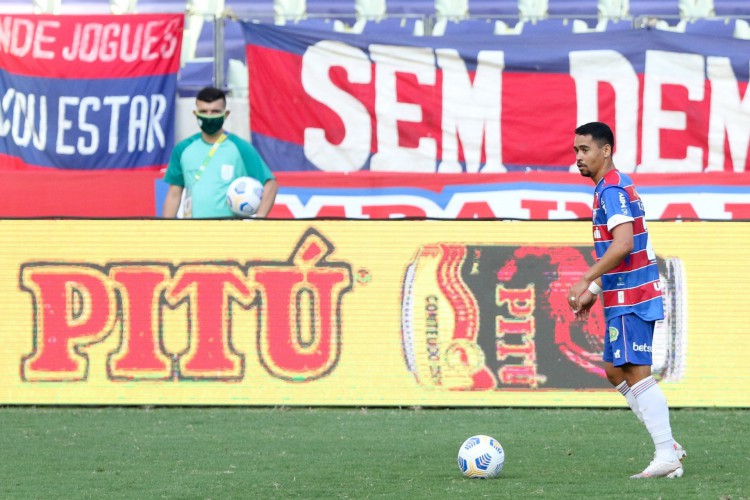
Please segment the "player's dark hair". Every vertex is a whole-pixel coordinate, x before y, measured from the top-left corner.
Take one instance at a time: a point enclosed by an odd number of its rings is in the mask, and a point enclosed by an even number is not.
[[[580,126],[575,130],[575,134],[584,136],[589,135],[601,147],[607,144],[609,144],[614,152],[615,141],[613,132],[610,127],[606,124],[602,122],[591,122]]]
[[[226,105],[226,93],[222,90],[218,88],[212,87],[205,87],[198,92],[196,96],[196,100],[210,103],[219,100],[223,100]]]

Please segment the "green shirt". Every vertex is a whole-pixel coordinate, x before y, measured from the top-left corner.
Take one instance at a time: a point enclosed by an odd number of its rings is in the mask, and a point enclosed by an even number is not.
[[[226,194],[229,184],[237,178],[247,176],[254,177],[264,185],[269,180],[275,178],[257,151],[250,143],[231,133],[227,133],[227,138],[220,144],[197,181],[195,178],[213,145],[205,142],[199,132],[178,143],[173,150],[164,179],[168,184],[184,187],[187,191],[186,196],[191,198],[193,218],[207,218],[232,217],[233,215],[226,201]]]

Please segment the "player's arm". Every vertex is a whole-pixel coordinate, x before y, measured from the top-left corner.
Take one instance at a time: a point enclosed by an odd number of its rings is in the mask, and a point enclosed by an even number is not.
[[[169,186],[164,202],[162,212],[162,217],[167,218],[176,218],[180,206],[185,183],[182,170],[181,159],[184,152],[192,140],[198,137],[197,134],[191,138],[182,141],[177,144],[171,154],[170,159],[164,178],[164,180]]]
[[[278,183],[274,178],[269,168],[258,152],[249,142],[240,139],[231,133],[229,139],[233,142],[240,152],[241,157],[248,175],[255,178],[264,184],[263,191],[259,207],[254,217],[259,218],[265,218],[270,212],[274,204],[278,189]]]
[[[275,202],[276,195],[278,191],[278,182],[274,179],[269,179],[264,186],[260,204],[255,217],[261,218],[265,218],[270,212]]]
[[[183,186],[170,185],[163,204],[162,216],[165,218],[175,218],[177,214],[182,198]]]
[[[599,278],[619,265],[629,256],[632,251],[634,243],[633,226],[633,222],[629,221],[620,224],[613,228],[611,232],[613,239],[609,247],[602,257],[582,276],[582,281],[585,281],[587,287],[595,280]]]
[[[633,236],[633,221],[626,221],[612,228],[611,232],[613,240],[604,255],[584,273],[580,280],[573,285],[569,291],[568,301],[577,318],[584,319],[587,315],[587,310],[594,304],[596,297],[590,290],[591,282],[596,282],[597,286],[601,289],[601,276],[615,268],[629,256],[633,248],[634,243]]]

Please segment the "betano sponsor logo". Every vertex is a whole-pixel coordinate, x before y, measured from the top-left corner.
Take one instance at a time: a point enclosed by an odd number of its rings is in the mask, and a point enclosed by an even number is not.
[[[638,352],[652,352],[652,346],[645,344],[637,344],[633,342],[632,345],[632,350]]]
[[[104,266],[83,262],[26,262],[19,271],[20,288],[31,295],[33,306],[33,350],[20,360],[21,377],[24,382],[55,381],[87,381],[91,362],[105,362],[109,379],[113,381],[195,380],[239,381],[245,377],[245,355],[235,350],[233,340],[234,335],[250,335],[257,340],[257,354],[262,365],[271,376],[293,382],[306,382],[324,377],[336,367],[340,354],[342,322],[341,313],[342,298],[352,289],[351,264],[328,260],[335,247],[312,227],[300,239],[288,260],[257,262],[190,262],[175,264],[148,262],[110,263]],[[186,312],[186,349],[178,352],[166,348],[164,313],[168,310]],[[236,306],[257,310],[257,323],[252,331],[233,331],[232,308]],[[119,337],[118,345],[102,360],[89,358],[85,348],[104,341],[114,334]]]

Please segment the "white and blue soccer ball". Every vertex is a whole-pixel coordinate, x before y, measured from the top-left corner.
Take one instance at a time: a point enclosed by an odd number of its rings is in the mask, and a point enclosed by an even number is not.
[[[463,475],[469,478],[477,478],[486,479],[493,478],[499,475],[503,468],[505,461],[505,456],[504,451],[499,441],[492,437],[485,435],[476,435],[466,439],[459,449],[458,456],[458,465]]]
[[[259,207],[263,192],[263,186],[257,179],[249,177],[240,177],[234,180],[229,186],[227,190],[226,200],[229,207],[234,214],[240,217],[251,217],[256,213]]]

